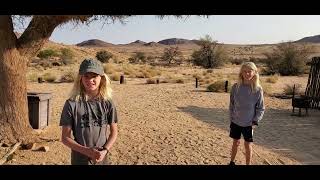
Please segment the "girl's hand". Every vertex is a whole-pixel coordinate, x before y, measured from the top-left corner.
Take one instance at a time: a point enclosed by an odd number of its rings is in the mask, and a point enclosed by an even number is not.
[[[97,162],[99,162],[103,161],[105,157],[105,156],[110,152],[106,149],[99,151],[100,155],[100,158],[96,159]]]
[[[93,148],[88,148],[86,155],[91,159],[94,160],[99,159],[101,155],[100,154],[100,153],[97,149]]]

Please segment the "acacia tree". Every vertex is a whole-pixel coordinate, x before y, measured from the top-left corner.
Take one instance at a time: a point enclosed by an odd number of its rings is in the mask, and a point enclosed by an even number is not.
[[[80,16],[76,15],[40,16],[30,16],[31,20],[26,28],[19,38],[14,32],[13,18],[18,16],[2,15],[0,17],[0,142],[13,143],[20,141],[23,143],[33,142],[35,137],[28,119],[27,92],[27,81],[26,77],[28,60],[35,56],[48,40],[55,28],[61,25],[69,22],[82,23],[88,24],[93,21],[101,19],[106,20],[103,22],[112,23],[118,21],[122,22],[129,16],[121,15],[106,15],[102,16],[84,15]],[[17,17],[24,18],[28,16],[19,16]],[[183,16],[175,16],[179,18]],[[164,16],[160,16],[162,19]]]
[[[163,54],[161,58],[164,62],[165,60],[169,65],[173,63],[180,64],[181,64],[182,60],[183,60],[183,56],[181,51],[179,50],[178,46],[174,47],[165,48]]]
[[[200,49],[193,52],[191,56],[191,61],[196,65],[202,66],[205,68],[214,68],[223,65],[223,63],[227,61],[228,57],[225,52],[221,45],[220,45],[208,35],[207,35],[203,38],[199,38],[201,39],[197,42],[200,47]]]
[[[99,18],[101,18],[101,16],[38,16],[33,16],[29,24],[19,38],[14,32],[13,18],[17,16],[4,15],[0,17],[0,98],[0,142],[13,143],[20,141],[26,143],[34,140],[35,137],[28,119],[27,92],[27,82],[26,77],[28,60],[35,56],[38,52],[48,40],[55,28],[58,26],[71,21],[73,22],[80,23],[90,22]],[[123,20],[127,16],[102,16],[107,20]]]

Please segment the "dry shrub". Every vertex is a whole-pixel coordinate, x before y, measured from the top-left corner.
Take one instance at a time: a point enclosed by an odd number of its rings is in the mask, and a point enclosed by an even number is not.
[[[168,79],[164,79],[159,82],[161,83],[169,83],[169,80]]]
[[[71,71],[67,72],[66,72],[61,76],[60,81],[61,82],[68,82],[66,83],[74,82],[76,77],[76,73],[75,73]]]
[[[272,92],[272,87],[270,83],[265,83],[261,82],[260,84],[261,84],[264,94],[268,95],[272,94],[273,90]]]
[[[38,76],[38,74],[36,73],[31,73],[27,75],[27,79],[31,82],[37,82]]]
[[[121,77],[120,73],[116,72],[114,73],[110,76],[110,78],[111,80],[116,81],[120,81],[120,75]]]
[[[39,62],[39,65],[43,67],[44,68],[51,68],[52,67],[52,63],[48,60],[41,60],[43,61]]]
[[[136,77],[139,78],[145,78],[145,76],[142,72],[138,72],[137,74],[136,72]]]
[[[181,84],[185,83],[184,79],[178,78],[180,79],[176,79],[175,82],[177,83],[181,83]]]
[[[54,74],[50,73],[46,73],[43,75],[43,79],[48,82],[54,82],[57,78]]]
[[[109,63],[108,63],[104,65],[104,72],[107,74],[111,74],[115,73],[115,68],[113,64]]]
[[[213,73],[213,69],[209,69],[208,68],[207,73]]]
[[[198,80],[202,79],[202,76],[200,74],[196,73],[197,74],[193,74],[192,77],[195,78],[200,79]]]
[[[286,85],[283,90],[283,93],[286,95],[293,95],[293,93],[294,85],[292,85],[286,84]],[[295,94],[301,94],[302,92],[302,88],[301,90],[302,85],[300,84],[296,84],[295,87]]]
[[[225,81],[219,80],[211,84],[207,87],[207,91],[212,92],[225,92]],[[231,88],[231,84],[229,80],[228,87],[228,92],[229,92]]]
[[[279,75],[277,74],[273,74],[275,75],[272,75],[266,79],[266,82],[271,83],[276,83],[278,81],[279,77]]]
[[[156,84],[157,82],[157,80],[153,78],[150,78],[146,80],[146,83],[149,84]]]

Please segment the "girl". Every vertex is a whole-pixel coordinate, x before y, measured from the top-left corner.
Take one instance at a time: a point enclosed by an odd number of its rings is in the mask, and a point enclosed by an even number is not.
[[[245,141],[244,144],[245,148],[246,164],[249,165],[251,164],[252,151],[253,133],[253,128],[262,118],[265,110],[263,92],[262,88],[259,83],[259,75],[256,67],[254,63],[250,62],[246,62],[242,64],[240,71],[238,82],[233,85],[231,90],[230,97],[230,103],[229,108],[231,125],[230,123],[230,137],[233,138],[233,143],[231,153],[231,158],[230,165],[235,165],[234,161],[237,153],[238,148],[240,144],[240,138],[242,133]]]
[[[62,111],[60,122],[60,126],[62,126],[62,142],[71,149],[71,165],[109,164],[107,156],[117,137],[117,113],[116,108],[111,100],[111,94],[112,90],[110,86],[110,80],[104,72],[103,66],[98,60],[86,59],[80,65],[79,73],[72,90],[70,98],[66,101]],[[107,138],[107,134],[108,124],[110,127],[110,133]],[[72,132],[73,138],[71,136]]]

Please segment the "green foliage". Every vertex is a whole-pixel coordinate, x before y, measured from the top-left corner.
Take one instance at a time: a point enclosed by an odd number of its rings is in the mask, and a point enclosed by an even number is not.
[[[103,50],[102,51],[98,51],[96,54],[96,58],[103,63],[108,63],[109,61],[113,56],[113,54],[107,51]]]

